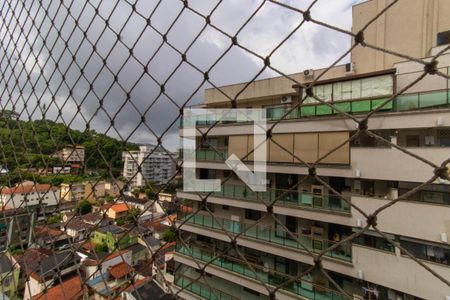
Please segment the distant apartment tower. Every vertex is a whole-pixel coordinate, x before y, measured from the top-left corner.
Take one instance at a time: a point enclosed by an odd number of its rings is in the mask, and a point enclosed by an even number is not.
[[[227,168],[223,160],[234,154],[252,167],[253,128],[246,123],[222,122],[207,130],[216,121],[196,123],[200,133],[208,131],[208,140],[197,137],[196,166],[196,179],[221,179],[223,184],[220,192],[211,193],[205,204],[202,194],[178,191],[177,198],[184,199],[177,225],[185,222],[179,231],[186,243],[177,244],[175,286],[183,289],[179,295],[186,299],[212,298],[241,299],[403,299],[449,299],[450,287],[404,253],[399,245],[444,279],[450,278],[450,182],[440,178],[411,196],[407,192],[433,177],[434,168],[397,149],[401,147],[439,166],[450,156],[450,80],[437,75],[428,75],[400,95],[392,97],[423,74],[425,65],[358,45],[352,52],[351,64],[335,66],[319,78],[313,89],[314,94],[340,111],[309,97],[300,106],[294,107],[307,92],[284,76],[256,81],[250,85],[240,84],[205,90],[204,108],[229,107],[229,102],[239,93],[236,103],[238,108],[267,108],[268,127],[278,121],[267,147],[267,192],[255,193]],[[366,43],[428,61],[450,44],[450,1],[407,0],[398,2],[368,27],[364,34]],[[353,30],[355,34],[393,1],[371,0],[353,6]],[[406,197],[379,214],[376,227],[397,243],[391,244],[372,228],[354,240],[342,243],[344,239],[366,226],[366,219],[352,204],[369,214],[402,195]],[[364,133],[348,142],[358,129],[358,124],[340,113],[345,112],[359,119],[380,107],[369,119],[368,129],[394,145]],[[316,269],[301,278],[298,277],[315,265],[310,253],[317,254],[339,243],[323,256],[321,264],[328,277]],[[315,81],[323,69],[306,71],[288,76],[301,83]],[[450,53],[449,49],[439,57],[439,72],[450,75]],[[320,158],[315,170],[310,170],[301,162],[314,163]],[[333,281],[345,291],[346,296],[336,288]]]
[[[152,145],[143,145],[139,147],[139,151],[129,151],[123,152],[123,162],[124,160],[123,176],[128,180],[130,180],[130,187],[144,187],[148,181],[152,181],[158,184],[166,184],[172,177],[174,173],[175,165],[171,154],[163,150]],[[141,171],[139,172],[138,170],[140,165]]]

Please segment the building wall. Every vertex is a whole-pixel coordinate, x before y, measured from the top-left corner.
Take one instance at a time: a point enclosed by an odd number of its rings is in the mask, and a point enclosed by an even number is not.
[[[28,193],[3,194],[0,196],[1,202],[3,206],[7,206],[13,208],[24,208],[28,206],[38,205],[45,204],[49,206],[55,205],[59,203],[60,195],[60,189],[51,188],[50,190],[46,191],[35,191]]]
[[[397,52],[406,55],[418,58],[428,56],[431,48],[437,46],[437,33],[440,32],[450,30],[450,24],[448,21],[448,15],[450,15],[450,2],[446,0],[410,0],[406,1],[399,1],[391,7],[365,30],[364,34],[365,42],[371,45]],[[367,47],[357,46],[352,52],[352,56],[351,60],[355,63],[356,72],[360,73],[371,72],[391,68],[394,63],[405,60],[403,58],[387,54]],[[372,0],[353,6],[353,23],[352,32],[356,33],[387,6],[393,1],[391,0]]]
[[[158,184],[163,184],[167,183],[174,173],[175,165],[171,157],[171,156],[160,150],[153,151],[152,146],[140,146],[140,151],[123,152],[123,159],[124,161],[123,176],[131,181],[130,184],[131,188],[140,187],[145,186],[147,181],[152,181]],[[141,172],[138,172],[138,165],[141,166]]]
[[[98,270],[98,266],[96,264],[95,266],[87,265],[85,266],[86,278],[88,278],[92,279],[106,273],[108,268],[111,266],[117,265],[118,263],[125,262],[130,265],[131,265],[132,259],[132,255],[131,251],[126,251],[116,257],[107,260],[102,262],[100,270]]]
[[[60,191],[62,201],[81,201],[85,199],[85,187],[84,183],[72,183],[71,185],[67,184],[61,184],[60,188],[61,192]]]

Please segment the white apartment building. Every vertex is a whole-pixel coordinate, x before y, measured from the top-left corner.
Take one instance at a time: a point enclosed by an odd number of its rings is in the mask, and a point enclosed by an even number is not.
[[[154,151],[155,145],[143,145],[139,147],[139,151],[129,151],[123,152],[123,159],[124,163],[123,176],[129,180],[131,180],[130,185],[131,188],[145,186],[148,181],[152,181],[158,184],[164,184],[168,182],[174,174],[175,164],[171,156],[162,149],[157,149]],[[141,170],[139,173],[139,167],[140,166]]]
[[[357,130],[357,123],[314,99],[308,99],[275,127],[267,147],[268,191],[255,193],[229,170],[223,160],[233,153],[252,166],[253,155],[246,156],[253,148],[253,126],[246,123],[221,123],[208,132],[209,142],[198,141],[196,172],[198,179],[228,179],[221,189],[208,197],[207,207],[214,217],[203,206],[201,197],[196,193],[179,191],[176,196],[187,203],[178,216],[178,225],[187,221],[180,229],[188,246],[177,245],[175,287],[184,287],[179,296],[188,299],[216,298],[217,294],[227,299],[272,299],[268,289],[275,290],[275,299],[381,299],[395,300],[430,299],[444,300],[450,298],[450,287],[412,259],[395,245],[385,240],[372,228],[352,241],[343,243],[322,257],[322,266],[347,295],[340,293],[329,279],[316,269],[300,279],[294,279],[315,264],[309,252],[317,254],[366,226],[366,219],[352,204],[369,214],[434,176],[433,167],[397,149],[395,144],[439,166],[450,157],[450,80],[437,75],[428,75],[400,95],[388,100],[423,74],[425,65],[358,45],[352,52],[351,64],[336,66],[322,76],[313,89],[315,95],[359,119],[383,104],[382,108],[369,119],[368,129],[394,144],[394,146],[365,134],[346,142]],[[443,278],[450,279],[450,181],[439,179],[417,193],[398,202],[378,215],[377,228]],[[432,57],[447,47],[450,40],[450,1],[409,0],[400,1],[363,33],[367,43],[430,61]],[[238,108],[267,108],[268,125],[279,120],[305,95],[305,91],[283,76],[253,82],[237,99]],[[352,32],[357,33],[360,28],[386,7],[388,0],[370,0],[354,6]],[[225,93],[232,98],[245,86],[240,84],[205,90],[205,108],[231,107]],[[290,75],[301,83],[311,82],[323,69]],[[450,50],[439,57],[438,71],[450,75]],[[331,151],[314,169],[321,183],[301,161],[313,163]],[[237,251],[230,243],[230,236],[236,236]],[[199,280],[200,269],[207,264],[205,276]],[[210,127],[198,124],[199,130],[204,132]],[[188,215],[200,209],[195,216]]]
[[[24,182],[20,183],[13,187],[3,187],[1,190],[0,200],[1,206],[13,209],[24,208],[32,206],[40,205],[51,206],[56,205],[59,201],[60,197],[60,193],[59,189],[48,184],[39,184],[32,182]]]

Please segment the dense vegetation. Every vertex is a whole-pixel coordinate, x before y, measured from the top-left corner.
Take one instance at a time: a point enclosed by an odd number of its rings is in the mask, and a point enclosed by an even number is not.
[[[137,145],[130,143],[124,143],[106,135],[97,133],[95,130],[87,129],[83,132],[72,129],[61,123],[56,123],[49,120],[40,120],[28,121],[18,120],[14,114],[9,111],[0,112],[0,152],[2,153],[0,159],[0,165],[6,165],[11,172],[8,177],[13,178],[19,170],[23,171],[32,168],[41,168],[61,164],[60,159],[51,157],[52,154],[68,145],[83,145],[85,148],[85,162],[87,171],[92,172],[101,176],[108,176],[108,169],[110,168],[115,176],[119,176],[123,167],[122,156],[122,152],[126,150],[133,150],[138,149]]]

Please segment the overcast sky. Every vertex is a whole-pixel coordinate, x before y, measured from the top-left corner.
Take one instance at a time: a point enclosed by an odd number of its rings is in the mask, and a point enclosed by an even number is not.
[[[13,7],[5,3],[0,15],[2,45],[0,51],[2,59],[0,66],[4,77],[0,84],[2,106],[11,108],[11,102],[16,102],[15,110],[22,113],[20,117],[38,119],[43,117],[41,111],[46,111],[45,118],[68,124],[83,131],[88,121],[91,128],[115,137],[121,136],[137,143],[155,143],[155,137],[148,128],[158,135],[167,131],[163,138],[164,145],[173,151],[178,148],[178,121],[171,126],[179,113],[178,107],[185,103],[200,86],[199,90],[188,102],[189,106],[202,102],[204,91],[210,84],[201,85],[204,76],[193,67],[181,62],[181,55],[173,47],[184,53],[205,24],[205,19],[188,9],[183,9],[182,1],[164,0],[156,7],[158,1],[144,0],[64,0],[59,7],[60,1],[43,0],[42,3],[27,1],[23,4],[12,1]],[[350,39],[345,35],[311,23],[307,23],[275,52],[271,59],[272,66],[286,73],[296,73],[308,68],[324,67],[330,64],[350,47]],[[273,3],[265,2],[261,9],[238,34],[239,43],[264,57],[272,51],[302,20],[301,15]],[[209,74],[210,79],[216,86],[249,81],[263,67],[262,60],[234,46],[214,67]],[[230,45],[231,40],[209,25],[187,52],[187,60],[198,69],[203,71],[209,69]],[[211,24],[233,36],[263,1],[223,0],[211,15]],[[327,23],[349,30],[351,26],[351,6],[357,0],[319,0],[310,13],[313,17]],[[216,5],[217,1],[189,0],[189,7],[206,17]],[[310,4],[311,0],[283,1],[304,10]],[[161,46],[162,37],[146,23],[151,14],[151,25],[163,34],[168,31],[167,42]],[[166,95],[160,95],[160,85],[166,81],[165,90]],[[142,65],[148,65],[149,75],[141,76],[144,70]],[[272,72],[266,71],[259,78],[274,76]],[[145,124],[136,128],[145,112]],[[110,129],[110,118],[114,118],[114,129]],[[133,49],[134,57],[130,58],[129,48]],[[45,17],[44,7],[50,17]],[[104,109],[99,109],[101,99]],[[113,74],[118,74],[116,83]],[[131,8],[135,2],[135,13]],[[85,71],[81,76],[80,67]],[[131,98],[127,102],[127,92]],[[170,27],[179,14],[177,21]],[[103,61],[106,57],[106,68]],[[7,101],[10,93],[11,101]],[[54,19],[53,25],[49,18]],[[59,38],[57,28],[61,34]]]

